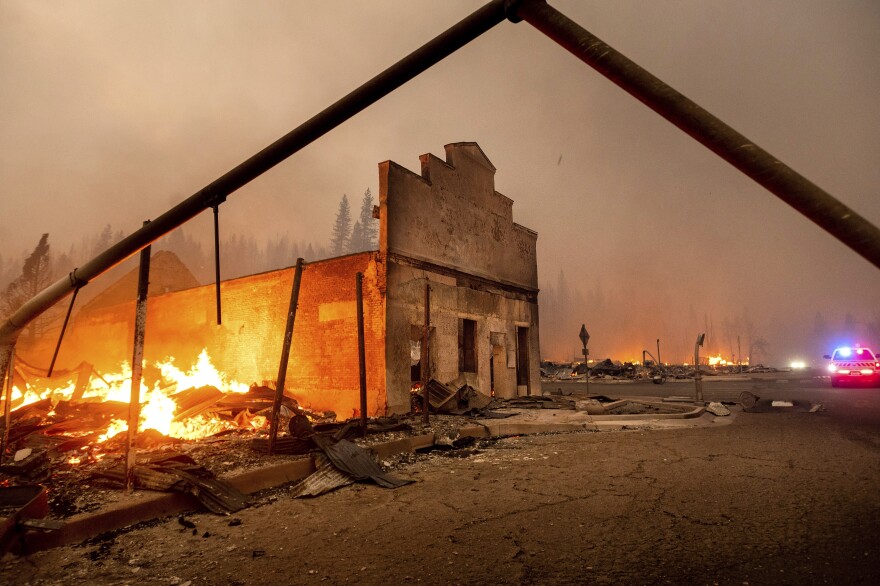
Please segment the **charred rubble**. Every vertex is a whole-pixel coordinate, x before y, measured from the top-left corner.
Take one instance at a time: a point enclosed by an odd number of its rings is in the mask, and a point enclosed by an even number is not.
[[[667,365],[659,366],[649,361],[644,364],[629,362],[622,362],[606,358],[588,366],[582,362],[565,362],[541,361],[541,379],[545,382],[583,381],[589,371],[589,379],[628,380],[649,380],[661,375],[666,378],[680,380],[693,379],[695,375],[694,365]],[[779,372],[777,369],[760,365],[751,366],[739,365],[701,365],[700,369],[702,376],[730,375]]]

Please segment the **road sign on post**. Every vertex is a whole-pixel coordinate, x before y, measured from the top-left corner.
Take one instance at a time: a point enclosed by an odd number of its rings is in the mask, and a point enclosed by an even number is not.
[[[586,389],[589,396],[589,370],[588,361],[589,351],[587,347],[590,336],[584,324],[583,323],[580,330],[579,337],[583,345],[583,349],[585,372],[585,378],[587,387]]]
[[[580,338],[584,347],[586,347],[590,338],[590,336],[586,329],[585,325],[583,323],[579,334]]]
[[[696,402],[703,402],[702,381],[702,377],[700,367],[699,348],[704,345],[705,333],[700,333],[697,337],[695,344],[694,356],[695,376],[695,395]]]

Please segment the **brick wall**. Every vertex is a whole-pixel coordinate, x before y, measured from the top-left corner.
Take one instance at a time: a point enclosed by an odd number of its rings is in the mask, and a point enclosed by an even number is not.
[[[368,398],[368,413],[373,416],[385,414],[384,297],[374,251],[306,264],[303,273],[286,384],[287,392],[305,406],[318,411],[334,410],[342,420],[354,415],[360,406],[355,291],[355,273],[364,272],[364,305]],[[177,368],[188,369],[205,347],[216,367],[234,381],[249,384],[276,380],[294,273],[293,267],[232,280],[221,283],[223,324],[217,327],[213,284],[149,298],[145,342],[145,358],[148,366],[160,359],[173,355]],[[59,356],[58,368],[73,367],[85,359],[102,372],[116,371],[120,362],[132,360],[134,305],[133,301],[80,313],[73,318]],[[31,364],[47,366],[55,340],[44,339],[32,344],[19,343],[18,352]]]

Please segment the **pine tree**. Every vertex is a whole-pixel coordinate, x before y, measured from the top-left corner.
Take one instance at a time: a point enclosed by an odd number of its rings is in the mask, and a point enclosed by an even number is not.
[[[7,316],[13,314],[23,304],[52,283],[50,247],[48,241],[49,234],[45,233],[41,237],[33,252],[28,256],[23,265],[22,274],[8,285],[0,305],[0,312]],[[31,337],[39,336],[43,331],[46,319],[38,319],[31,322],[26,331],[27,335]]]
[[[102,253],[114,243],[113,238],[113,233],[111,225],[107,224],[102,231],[96,240],[92,248],[91,256],[94,257]]]
[[[365,245],[365,233],[360,220],[357,220],[352,228],[348,252],[353,253],[360,252],[367,249]]]
[[[373,198],[370,189],[367,188],[364,195],[360,212],[359,220],[363,234],[359,250],[374,250],[378,247],[377,238],[378,226],[377,221],[373,216]]]
[[[13,262],[6,260],[0,253],[0,289],[5,288],[6,285],[14,279],[17,272],[17,268]]]
[[[344,254],[348,251],[351,232],[351,215],[349,203],[345,193],[340,202],[333,230],[330,247],[332,255],[337,256]]]

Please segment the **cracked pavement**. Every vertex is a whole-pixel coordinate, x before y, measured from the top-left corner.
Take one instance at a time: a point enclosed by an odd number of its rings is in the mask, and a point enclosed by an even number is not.
[[[63,547],[22,558],[5,557],[0,569],[0,583],[17,584],[364,584],[803,584],[880,583],[880,391],[860,388],[854,395],[828,389],[808,389],[809,400],[825,403],[825,413],[743,413],[737,408],[729,424],[508,437],[461,457],[447,457],[435,452],[395,471],[418,482],[393,491],[360,483],[314,499],[290,499],[286,487],[262,496],[258,505],[235,515],[242,523],[230,526],[230,518],[201,513],[186,516],[197,528],[187,530],[174,517],[78,546]]]

